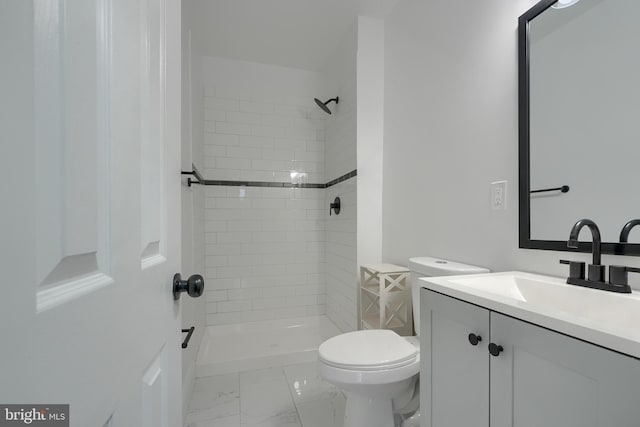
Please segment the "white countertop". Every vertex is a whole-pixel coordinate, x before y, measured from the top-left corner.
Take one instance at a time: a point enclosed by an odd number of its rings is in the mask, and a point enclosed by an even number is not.
[[[586,288],[567,284],[565,279],[514,271],[507,272],[460,276],[426,277],[420,279],[422,287],[516,318],[590,342],[640,359],[640,292],[636,291],[630,294],[622,294]]]

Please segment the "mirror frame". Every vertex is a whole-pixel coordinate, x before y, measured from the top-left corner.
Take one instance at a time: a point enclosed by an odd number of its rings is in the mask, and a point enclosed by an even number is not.
[[[519,133],[519,248],[532,249],[579,252],[592,252],[592,242],[579,242],[578,248],[568,248],[566,240],[531,240],[530,225],[530,109],[529,92],[530,88],[529,71],[530,53],[529,44],[529,31],[530,21],[552,6],[558,0],[542,0],[518,18],[518,92],[519,96],[518,107]],[[611,242],[602,242],[602,253],[607,254],[640,256],[640,244]],[[567,240],[570,232],[568,228],[567,233]],[[620,224],[620,230],[625,225]]]

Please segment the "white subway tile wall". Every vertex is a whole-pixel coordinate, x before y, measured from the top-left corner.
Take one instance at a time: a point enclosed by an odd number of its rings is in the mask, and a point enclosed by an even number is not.
[[[339,104],[330,103],[329,107],[333,112],[332,116],[327,116],[327,125],[325,131],[325,174],[328,182],[357,168],[357,64],[356,60],[357,48],[357,34],[355,26],[329,59],[330,66],[327,71],[327,86],[331,98],[339,96]]]
[[[205,255],[204,251],[205,247],[205,190],[203,186],[194,185],[192,186],[193,192],[193,247],[192,251],[193,269],[193,273],[200,273],[205,271]]]
[[[358,320],[358,279],[356,227],[357,215],[357,176],[326,189],[325,207],[337,196],[341,197],[342,208],[339,215],[326,216],[327,286],[326,314],[343,332],[357,330]],[[357,128],[356,117],[356,99],[357,95],[356,74],[357,33],[353,31],[346,35],[344,41],[328,61],[333,65],[328,69],[327,81],[331,97],[339,96],[339,105],[330,104],[333,114],[327,118],[326,124],[325,159],[325,174],[328,182],[356,169],[356,133]]]
[[[326,114],[315,105],[313,98],[320,95],[321,74],[312,72],[218,58],[206,58],[204,67],[206,83],[204,113],[204,173],[207,179],[222,180],[265,181],[292,182],[292,173],[304,173],[302,182],[324,183],[324,147]]]
[[[331,318],[343,330],[356,330],[357,302],[357,276],[355,238],[355,179],[328,189],[296,189],[255,187],[205,186],[205,258],[207,325],[214,325],[270,319],[325,314],[325,305],[332,304]],[[329,76],[332,86],[345,90],[340,101],[341,109],[328,117],[312,100],[326,92],[327,75],[319,73],[218,58],[204,58],[203,65],[205,83],[203,173],[208,180],[293,182],[300,183],[325,183],[355,169],[355,84],[351,66],[345,67],[345,73]],[[329,219],[327,194],[335,195],[335,190],[344,192],[347,204],[340,216]],[[332,228],[330,251],[325,230],[328,223]],[[331,139],[331,154],[325,152],[325,136]],[[327,257],[333,273],[327,278]],[[336,167],[326,168],[327,161],[335,163]]]
[[[208,105],[215,105],[225,110],[205,108],[204,162],[205,168],[204,172],[207,179],[291,182],[291,172],[306,173],[306,181],[316,183],[324,182],[324,118],[318,117],[317,107],[312,106],[313,98],[307,99],[306,105],[296,105],[290,110],[284,109],[278,113],[278,107],[288,107],[273,103],[245,103],[226,105],[222,99],[207,97]],[[242,109],[253,111],[259,110],[264,112],[258,113],[250,113]],[[242,111],[235,111],[230,108],[237,108]]]
[[[339,113],[331,116],[327,122],[325,149],[325,170],[327,181],[334,179],[352,171],[356,168],[356,109],[355,100],[345,96],[344,99],[340,98]],[[355,87],[350,86],[344,89],[355,93]]]
[[[301,189],[206,186],[205,212],[207,325],[215,325],[240,322],[325,314],[325,219],[325,202],[324,189]]]
[[[326,222],[326,253],[327,261],[326,314],[342,331],[352,331],[358,329],[358,319],[357,315],[358,299],[357,253],[356,248],[357,241],[356,230],[357,208],[357,176],[348,180],[326,189],[325,205],[328,206],[336,196],[341,198],[341,210],[339,215],[331,215]]]

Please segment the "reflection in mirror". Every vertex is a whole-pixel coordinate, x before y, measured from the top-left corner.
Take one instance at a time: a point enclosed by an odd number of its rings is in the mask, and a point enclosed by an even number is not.
[[[583,0],[563,8],[553,8],[550,1],[539,2],[545,9],[530,20],[528,29],[529,113],[529,241],[566,241],[570,229],[577,219],[587,217],[593,219],[601,228],[603,242],[617,242],[623,225],[640,214],[640,199],[637,195],[640,152],[640,55],[636,44],[640,33],[637,17],[640,13],[640,0]],[[562,188],[569,186],[571,191],[534,192],[540,189]],[[630,243],[640,243],[640,231],[630,236]],[[621,254],[623,245],[618,245],[616,252]],[[523,68],[521,56],[521,86]]]
[[[559,0],[550,7],[557,9],[560,9],[572,6],[580,0]]]

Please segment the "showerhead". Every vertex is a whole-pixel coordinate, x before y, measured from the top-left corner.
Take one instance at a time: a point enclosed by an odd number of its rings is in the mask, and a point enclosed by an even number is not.
[[[324,111],[328,114],[332,114],[332,113],[327,106],[327,104],[334,101],[335,101],[337,105],[339,101],[339,97],[334,98],[327,100],[329,101],[323,102],[317,98],[313,98],[318,106]]]
[[[315,101],[318,106],[327,113],[329,114],[333,114],[331,112],[325,104],[320,100],[316,98],[314,98]]]

